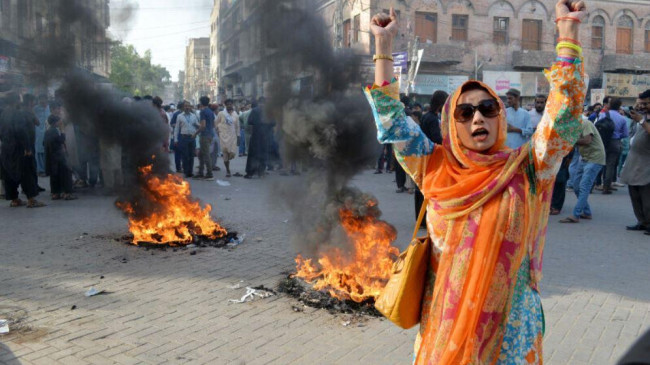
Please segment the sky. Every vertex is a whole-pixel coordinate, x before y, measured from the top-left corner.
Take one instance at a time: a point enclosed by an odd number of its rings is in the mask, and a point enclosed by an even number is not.
[[[109,28],[109,33],[114,40],[120,40],[127,44],[133,44],[141,56],[148,48],[152,53],[152,63],[161,65],[169,71],[173,81],[178,81],[178,72],[184,69],[185,48],[190,38],[209,37],[210,33],[210,16],[213,0],[110,0],[111,24]],[[133,9],[129,17],[127,9]]]

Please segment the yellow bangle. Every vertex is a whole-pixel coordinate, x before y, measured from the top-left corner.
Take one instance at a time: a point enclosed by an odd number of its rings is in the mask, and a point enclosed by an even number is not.
[[[556,47],[556,51],[559,52],[561,48],[565,48],[573,50],[577,52],[580,57],[582,56],[582,47],[579,46],[575,44],[568,42],[559,42]]]
[[[392,55],[386,54],[375,54],[373,57],[373,62],[375,62],[380,59],[384,59],[386,60],[393,61],[393,59]]]

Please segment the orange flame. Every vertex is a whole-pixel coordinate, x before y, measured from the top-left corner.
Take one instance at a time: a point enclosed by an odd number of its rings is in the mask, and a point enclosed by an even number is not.
[[[339,209],[339,215],[343,229],[354,245],[353,257],[347,257],[340,248],[332,248],[320,254],[317,265],[310,259],[305,259],[300,255],[296,256],[297,271],[295,275],[312,284],[315,290],[327,289],[331,296],[340,299],[349,299],[358,302],[377,297],[381,292],[388,280],[394,260],[399,254],[399,250],[390,244],[396,239],[396,230],[387,223],[371,216],[356,216],[348,209]]]
[[[136,216],[137,203],[123,202],[115,203],[120,208],[126,212],[129,218],[129,231],[134,235],[132,243],[144,242],[161,243],[190,243],[195,235],[202,235],[214,240],[223,236],[228,232],[210,218],[211,206],[207,203],[204,209],[199,202],[191,199],[190,184],[178,176],[169,174],[162,178],[152,174],[152,164],[139,169],[145,184],[144,189],[145,199],[156,207],[151,213],[143,217]]]

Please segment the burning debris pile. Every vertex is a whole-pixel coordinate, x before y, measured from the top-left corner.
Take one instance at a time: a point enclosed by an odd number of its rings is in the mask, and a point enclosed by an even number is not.
[[[235,236],[228,235],[227,231],[210,217],[211,207],[208,203],[204,208],[197,200],[191,198],[190,183],[173,174],[159,175],[152,173],[152,164],[141,168],[139,178],[142,182],[139,187],[141,191],[137,200],[133,201],[119,201],[115,204],[126,213],[129,219],[129,230],[133,236],[131,242],[137,245],[144,242],[156,244],[179,245],[194,243],[202,244],[206,241],[216,242],[223,238],[224,245]]]
[[[389,279],[389,274],[394,260],[399,254],[399,250],[390,244],[396,239],[396,231],[391,225],[378,219],[379,212],[375,201],[369,200],[362,216],[358,212],[345,207],[339,208],[340,223],[345,234],[342,238],[349,241],[348,252],[340,247],[325,247],[319,252],[317,262],[309,258],[303,258],[300,254],[296,257],[297,269],[296,276],[302,278],[309,283],[313,283],[314,290],[325,290],[333,297],[339,299],[349,299],[360,303],[377,297]]]
[[[284,293],[296,299],[301,303],[306,306],[319,309],[325,309],[331,314],[346,314],[365,315],[373,317],[382,317],[381,313],[374,308],[374,299],[369,299],[359,302],[343,299],[339,299],[332,296],[326,291],[321,290],[319,291],[314,290],[301,280],[296,278],[294,275],[290,275],[280,281],[277,288],[279,292]],[[294,307],[294,311],[302,311],[298,307]]]
[[[351,186],[351,179],[372,164],[381,147],[377,141],[373,117],[362,91],[362,85],[368,81],[359,55],[344,49],[334,49],[327,31],[328,27],[310,2],[295,0],[264,0],[262,4],[263,49],[274,49],[276,55],[282,55],[281,62],[273,63],[272,77],[267,89],[266,117],[276,122],[282,135],[282,151],[288,162],[297,162],[310,169],[293,182],[286,182],[276,188],[277,195],[293,214],[292,243],[297,252],[295,282],[300,278],[313,285],[313,289],[305,290],[291,282],[285,283],[286,291],[307,305],[331,308],[336,311],[370,307],[388,280],[391,267],[399,252],[392,244],[397,235],[395,229],[380,219],[381,214],[376,198]]]

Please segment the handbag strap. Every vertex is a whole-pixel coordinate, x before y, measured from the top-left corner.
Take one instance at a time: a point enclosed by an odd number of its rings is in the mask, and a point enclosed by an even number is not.
[[[417,219],[412,238],[413,241],[417,238],[417,234],[421,225],[422,222],[427,209],[428,204],[428,200],[424,198],[420,212]]]

